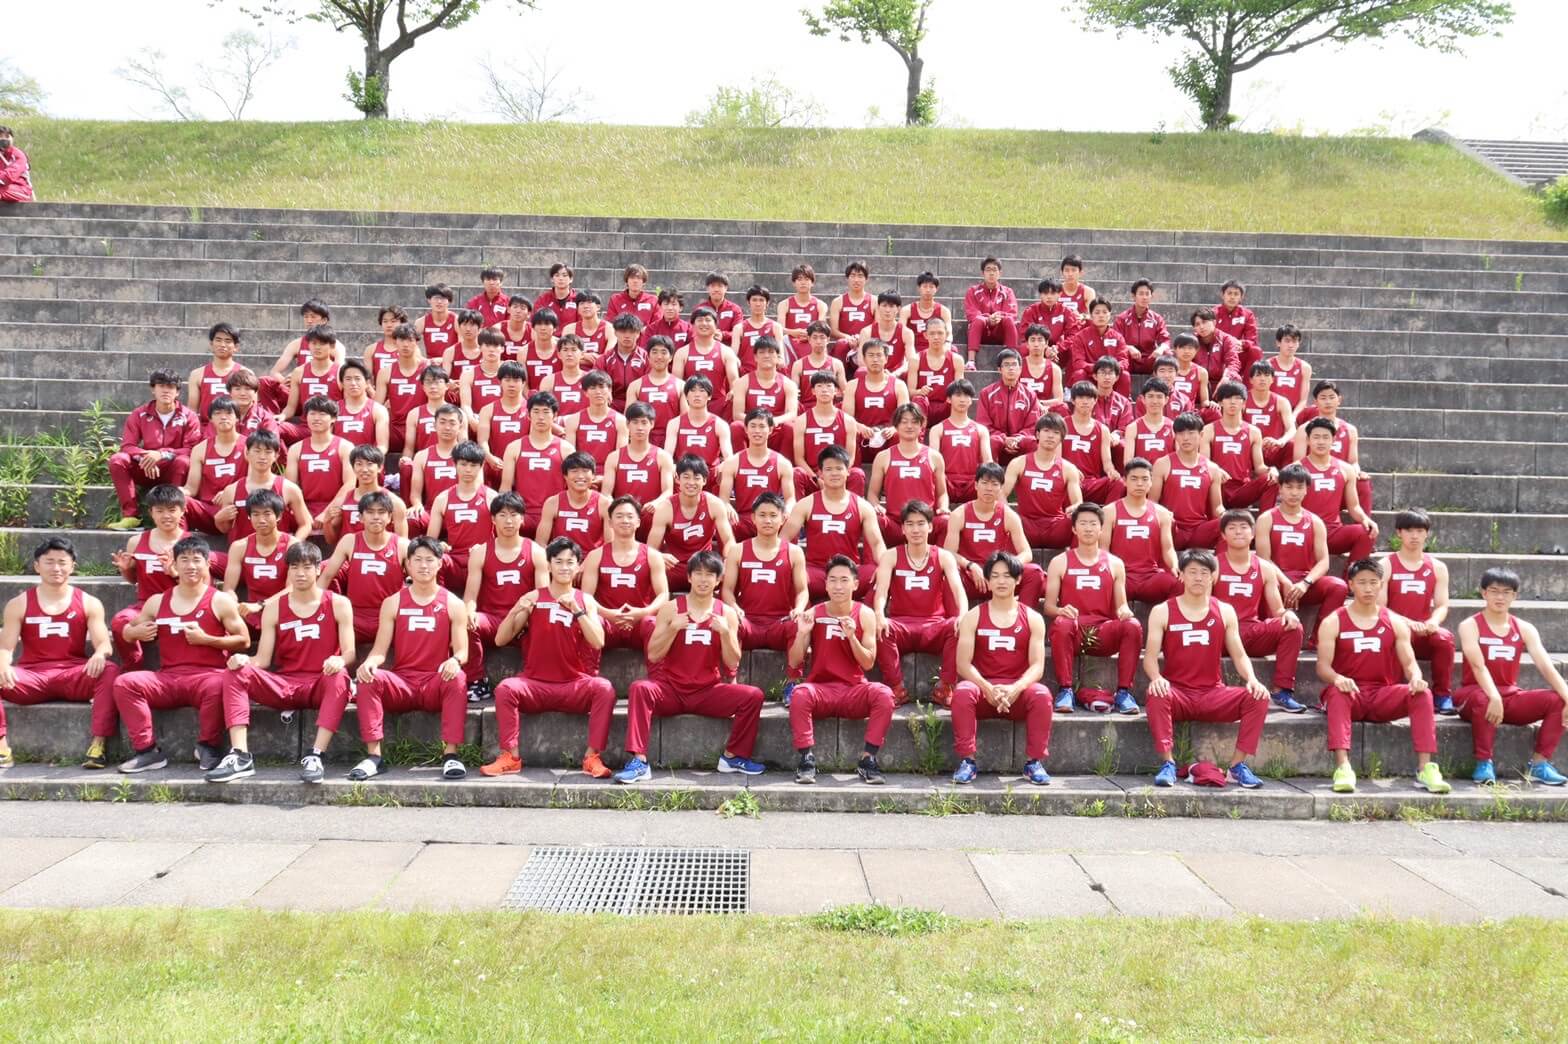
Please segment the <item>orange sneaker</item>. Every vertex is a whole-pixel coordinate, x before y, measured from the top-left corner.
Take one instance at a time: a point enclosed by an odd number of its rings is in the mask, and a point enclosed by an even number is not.
[[[909,694],[904,686],[900,685],[892,688],[893,703],[895,707],[902,706],[908,703],[911,700]]]
[[[933,689],[931,697],[934,704],[944,707],[950,707],[953,699],[953,687],[939,679]]]
[[[509,774],[519,774],[524,766],[518,755],[503,751],[491,763],[481,766],[480,771],[482,775],[491,777]]]
[[[582,763],[582,770],[592,778],[604,779],[612,777],[612,770],[605,765],[597,752],[585,756]]]

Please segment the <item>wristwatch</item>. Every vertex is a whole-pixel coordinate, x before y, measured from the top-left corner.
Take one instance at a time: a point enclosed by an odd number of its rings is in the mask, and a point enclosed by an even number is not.
[[[575,620],[584,616],[587,615],[587,610],[579,608],[572,613],[572,619]]]

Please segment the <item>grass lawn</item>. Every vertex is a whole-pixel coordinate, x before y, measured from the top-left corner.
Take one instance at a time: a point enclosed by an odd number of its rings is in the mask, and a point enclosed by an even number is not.
[[[992,225],[1356,233],[1513,239],[1568,238],[1568,228],[1546,224],[1536,197],[1444,146],[1391,139],[1179,134],[1164,135],[922,129],[719,132],[653,127],[375,123],[122,123],[48,120],[26,123],[22,136],[41,199],[175,204]]]
[[[947,925],[930,934],[845,934],[804,921],[755,917],[634,920],[534,915],[333,915],[121,910],[101,912],[0,913],[0,1038],[25,1040],[364,1039],[686,1039],[741,1040],[1314,1039],[1563,1039],[1568,1032],[1567,925],[1524,921],[1460,928],[1376,920],[1310,925],[1234,922],[1088,920]]]

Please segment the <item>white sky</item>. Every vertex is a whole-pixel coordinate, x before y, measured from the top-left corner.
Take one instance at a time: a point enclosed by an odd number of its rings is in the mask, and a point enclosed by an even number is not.
[[[677,124],[717,88],[769,74],[824,106],[828,126],[866,126],[875,105],[883,122],[901,122],[904,70],[890,48],[810,37],[798,12],[805,0],[661,0],[657,5],[625,0],[539,0],[539,11],[517,11],[495,0],[466,26],[427,35],[393,65],[392,109],[397,116],[489,122],[479,57],[526,64],[541,55],[562,68],[561,87],[582,91],[584,117],[604,123]],[[1501,38],[1469,42],[1462,57],[1425,52],[1405,43],[1322,48],[1268,61],[1239,80],[1234,107],[1245,128],[1339,134],[1374,127],[1402,136],[1434,123],[1469,137],[1568,138],[1568,67],[1560,52],[1568,31],[1568,4],[1561,0],[1515,0],[1516,18]],[[928,74],[934,75],[945,124],[978,127],[1129,131],[1191,128],[1193,112],[1163,71],[1176,47],[1078,30],[1055,0],[936,0],[926,52]],[[195,66],[216,56],[224,33],[253,24],[230,3],[214,8],[205,0],[160,0],[155,4],[105,0],[72,0],[13,21],[0,55],[42,83],[49,115],[83,118],[161,118],[155,100],[119,80],[113,72],[142,47],[163,50],[174,82],[186,84],[209,117],[222,109],[195,89]],[[261,79],[249,119],[353,119],[357,113],[342,99],[344,72],[361,61],[354,37],[311,22],[277,31],[296,40],[296,47]]]

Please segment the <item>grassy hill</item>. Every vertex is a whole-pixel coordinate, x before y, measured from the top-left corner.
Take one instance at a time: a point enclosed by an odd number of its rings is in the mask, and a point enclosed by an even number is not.
[[[1568,239],[1568,228],[1546,224],[1535,197],[1446,147],[1404,140],[1246,135],[1106,134],[929,129],[714,132],[678,128],[552,125],[429,125],[406,123],[131,123],[40,120],[19,127],[42,199],[54,200],[294,207],[1055,226],[1354,233],[1516,239]]]

